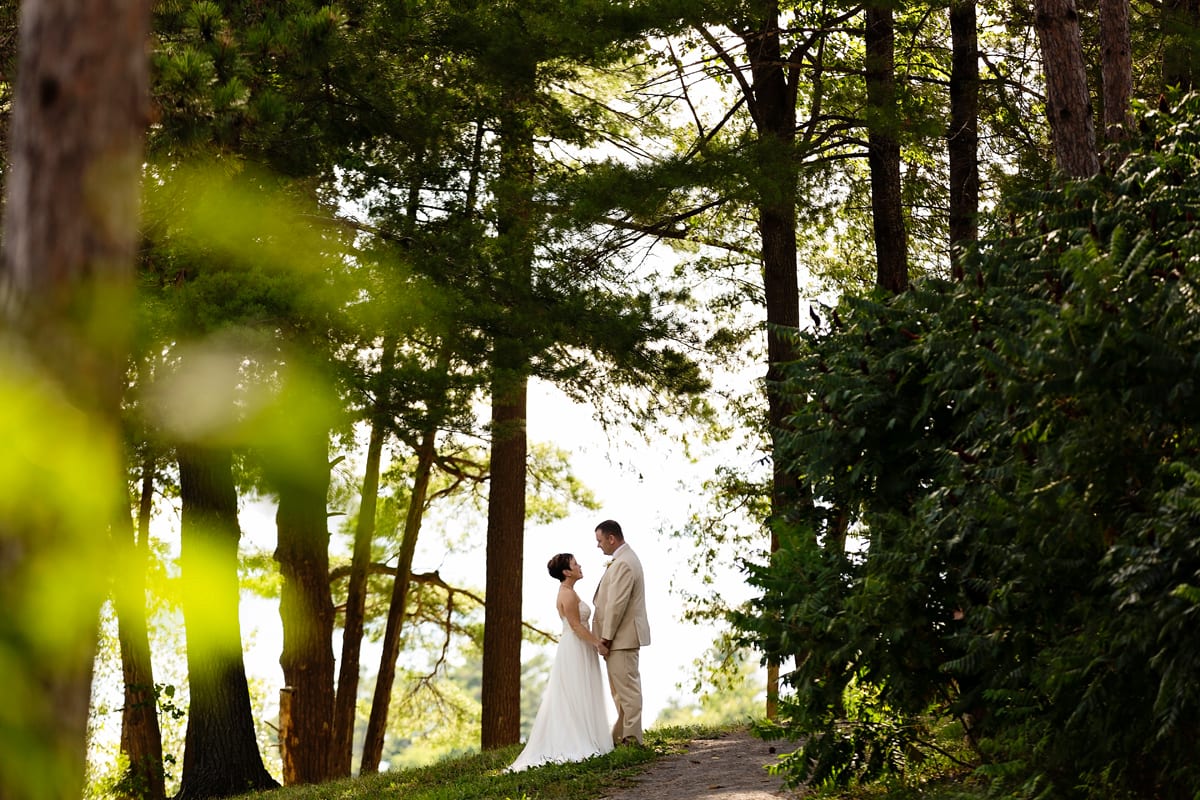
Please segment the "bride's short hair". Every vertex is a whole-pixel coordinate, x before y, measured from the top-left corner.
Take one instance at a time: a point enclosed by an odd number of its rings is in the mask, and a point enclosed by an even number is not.
[[[547,564],[549,573],[554,578],[560,582],[565,581],[565,573],[570,567],[570,562],[574,558],[573,554],[567,553],[561,553],[552,557]]]

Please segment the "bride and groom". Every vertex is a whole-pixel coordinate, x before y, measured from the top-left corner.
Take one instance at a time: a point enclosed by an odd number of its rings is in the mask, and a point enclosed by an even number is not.
[[[560,582],[556,605],[564,626],[547,686],[526,746],[508,770],[512,772],[551,762],[577,761],[611,751],[618,744],[642,744],[642,698],[639,665],[639,647],[650,644],[643,571],[639,558],[625,542],[619,523],[606,519],[595,528],[597,547],[610,559],[593,597],[594,611],[579,597],[574,588],[584,573],[571,553],[556,554],[548,564],[549,574]],[[617,721],[609,730],[599,663],[601,655],[605,660],[611,693],[617,712]]]

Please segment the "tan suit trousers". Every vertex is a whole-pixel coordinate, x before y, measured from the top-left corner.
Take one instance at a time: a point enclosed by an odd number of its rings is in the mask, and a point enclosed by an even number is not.
[[[642,691],[639,668],[640,649],[611,650],[606,658],[606,664],[611,693],[618,712],[618,717],[612,732],[614,744],[620,744],[623,740],[632,737],[639,743],[643,741],[642,718]]]

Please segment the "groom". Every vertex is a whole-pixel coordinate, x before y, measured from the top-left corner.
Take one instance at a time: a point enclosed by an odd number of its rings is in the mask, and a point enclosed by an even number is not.
[[[614,744],[641,744],[643,739],[642,724],[642,694],[639,667],[639,647],[651,644],[646,608],[643,569],[638,557],[626,543],[620,525],[612,520],[604,520],[595,529],[597,545],[611,559],[598,585],[594,598],[593,632],[601,641],[600,654],[605,656],[611,692],[618,712],[618,717],[613,729]]]

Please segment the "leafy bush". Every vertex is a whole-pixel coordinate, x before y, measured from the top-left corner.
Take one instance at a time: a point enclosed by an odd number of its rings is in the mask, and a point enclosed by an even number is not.
[[[1200,101],[1192,96],[1171,112],[1146,113],[1141,135],[1110,173],[1022,198],[1007,212],[1009,235],[980,244],[961,283],[927,279],[899,297],[844,297],[819,329],[797,335],[802,354],[786,375],[797,411],[781,457],[813,487],[816,504],[800,510],[777,558],[752,572],[763,597],[739,621],[748,639],[795,668],[785,678],[796,694],[785,708],[788,726],[809,742],[794,761],[796,777],[837,785],[905,771],[910,755],[929,751],[920,721],[950,715],[963,720],[983,773],[1005,788],[1037,796],[1193,798],[1200,779],[1200,457],[1200,225]],[[851,688],[890,713],[888,725],[856,726],[846,701]],[[863,548],[842,547],[847,534]]]

